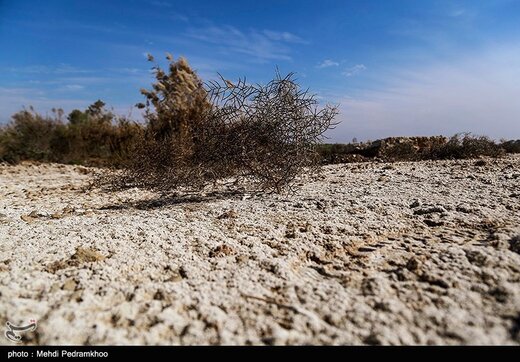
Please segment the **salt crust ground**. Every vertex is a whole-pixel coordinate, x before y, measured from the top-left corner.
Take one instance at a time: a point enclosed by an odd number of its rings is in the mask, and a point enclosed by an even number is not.
[[[403,163],[368,163],[326,166],[319,177],[302,180],[300,190],[292,195],[228,195],[210,192],[166,197],[134,189],[122,192],[107,192],[97,189],[86,190],[93,169],[59,165],[0,165],[0,326],[7,321],[22,324],[35,317],[38,321],[37,331],[24,334],[25,344],[520,344],[520,156],[510,156],[497,160],[486,160],[484,166],[474,160]],[[1,344],[10,344],[2,335]]]

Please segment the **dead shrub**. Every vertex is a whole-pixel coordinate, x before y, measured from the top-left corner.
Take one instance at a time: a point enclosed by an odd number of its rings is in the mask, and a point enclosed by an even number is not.
[[[168,74],[157,65],[153,67],[156,79],[151,90],[141,90],[146,98],[146,104],[141,104],[146,110],[147,127],[134,156],[124,168],[123,172],[114,178],[112,184],[118,187],[135,186],[164,191],[171,190],[181,186],[196,189],[220,179],[232,177],[237,181],[248,180],[256,182],[261,189],[278,191],[287,186],[306,168],[317,165],[318,159],[315,148],[325,131],[330,128],[337,111],[336,107],[328,106],[319,110],[315,97],[300,89],[291,74],[283,78],[277,73],[275,78],[265,85],[249,84],[243,79],[234,84],[223,78],[204,85],[183,58],[176,61],[168,55],[169,69]]]
[[[320,143],[325,131],[333,126],[333,120],[337,113],[337,108],[329,105],[319,109],[315,96],[301,89],[291,73],[284,77],[277,72],[275,78],[265,85],[249,84],[243,79],[234,84],[222,78],[220,82],[212,82],[209,87],[211,100],[213,105],[209,119],[216,129],[223,130],[231,144],[233,153],[228,160],[236,170],[238,175],[255,178],[263,188],[278,190],[289,185],[306,168],[314,168],[319,162],[316,146]]]
[[[202,82],[183,57],[176,61],[168,54],[169,68],[167,73],[157,65],[153,66],[156,82],[152,84],[152,90],[141,89],[141,93],[146,97],[146,103],[137,104],[138,108],[145,108],[146,127],[139,137],[134,151],[122,166],[122,172],[111,178],[109,183],[116,187],[138,186],[151,189],[168,190],[184,185],[190,185],[194,187],[200,187],[208,177],[207,171],[196,158],[201,152],[206,152],[202,144],[205,131],[204,118],[211,106],[207,98],[207,94]],[[154,58],[150,54],[149,61],[154,62]]]

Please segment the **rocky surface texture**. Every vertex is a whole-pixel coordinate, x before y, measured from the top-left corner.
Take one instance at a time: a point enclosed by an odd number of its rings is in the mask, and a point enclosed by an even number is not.
[[[321,175],[301,181],[301,188],[292,195],[250,195],[211,191],[163,196],[133,189],[118,193],[86,188],[92,169],[58,165],[0,166],[0,323],[26,324],[29,319],[38,319],[37,331],[23,334],[26,344],[520,344],[520,156],[509,156],[499,159],[398,163],[360,163],[324,167]],[[2,337],[2,344],[11,343]]]

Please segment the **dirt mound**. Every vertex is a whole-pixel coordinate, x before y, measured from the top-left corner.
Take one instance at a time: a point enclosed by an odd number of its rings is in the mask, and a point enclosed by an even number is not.
[[[63,260],[54,262],[47,266],[45,270],[50,273],[55,273],[59,270],[71,267],[77,267],[83,264],[88,263],[100,261],[106,258],[101,254],[95,250],[87,248],[78,247],[75,252],[70,258]]]

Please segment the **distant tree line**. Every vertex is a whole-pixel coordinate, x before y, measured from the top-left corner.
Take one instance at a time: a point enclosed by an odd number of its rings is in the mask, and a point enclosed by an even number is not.
[[[51,115],[41,115],[31,107],[22,110],[12,116],[12,121],[0,129],[0,161],[15,163],[25,160],[90,165],[118,165],[131,154],[136,139],[143,129],[142,125],[122,117],[118,117],[105,109],[105,105],[102,101],[98,100],[84,110],[75,109],[65,117],[63,109],[53,109]]]

